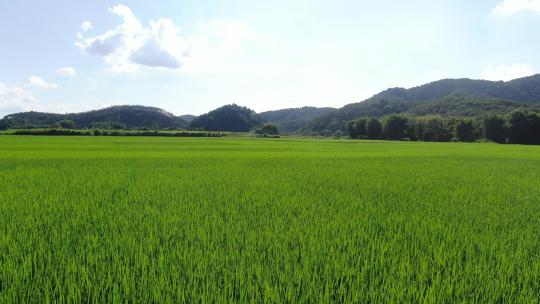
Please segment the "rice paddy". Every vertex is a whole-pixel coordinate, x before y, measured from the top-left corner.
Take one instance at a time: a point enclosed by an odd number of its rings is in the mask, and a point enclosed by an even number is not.
[[[44,137],[0,136],[0,303],[197,303],[218,302],[313,303],[357,302],[434,303],[538,303],[540,298],[540,146],[478,144],[395,142],[301,139],[95,137]]]

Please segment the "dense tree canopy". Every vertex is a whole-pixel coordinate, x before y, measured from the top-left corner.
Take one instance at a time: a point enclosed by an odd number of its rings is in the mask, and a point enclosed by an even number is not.
[[[467,142],[473,142],[476,138],[475,130],[476,128],[474,123],[473,120],[469,119],[462,119],[457,122],[455,129],[456,138],[460,141]]]
[[[366,118],[360,118],[355,120],[347,122],[347,128],[352,139],[353,138],[367,138],[367,125],[368,119]]]
[[[399,140],[407,137],[407,132],[409,121],[408,117],[401,115],[392,114],[392,115],[386,117],[383,121],[383,133],[386,138],[392,140]]]
[[[202,129],[208,131],[219,131],[242,132],[247,132],[263,124],[264,120],[257,114],[253,110],[233,104],[230,104],[219,108],[196,118],[189,124],[190,128],[195,129]]]
[[[258,134],[269,135],[279,135],[280,133],[278,126],[273,124],[265,124],[260,128],[256,130],[257,135]]]
[[[529,112],[525,111],[514,111],[510,116],[508,123],[508,138],[511,143],[524,144],[540,144],[540,116],[536,113]]]
[[[499,143],[532,144],[540,144],[540,113],[523,110],[517,110],[506,116],[498,115],[487,115],[483,117],[467,118],[460,118],[436,116],[414,116],[394,114],[382,118],[383,132],[380,132],[381,121],[377,118],[358,118],[346,124],[350,137],[354,139],[361,139],[365,138],[374,139],[403,140],[403,139],[442,142],[453,141],[472,142],[484,138]]]
[[[484,137],[498,143],[502,143],[506,142],[506,134],[505,121],[502,117],[495,115],[491,116],[484,117],[483,124]]]
[[[375,118],[369,118],[367,122],[366,128],[367,134],[368,139],[381,139],[382,137],[382,126],[379,120]]]

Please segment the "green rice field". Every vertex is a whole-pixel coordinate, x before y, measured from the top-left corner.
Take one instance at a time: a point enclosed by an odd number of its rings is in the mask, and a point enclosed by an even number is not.
[[[540,303],[540,146],[445,143],[389,142],[307,139],[99,137],[44,137],[0,136],[0,303],[432,303]]]

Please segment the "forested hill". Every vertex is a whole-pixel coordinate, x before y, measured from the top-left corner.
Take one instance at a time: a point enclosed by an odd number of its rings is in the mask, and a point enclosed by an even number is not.
[[[301,108],[293,108],[271,111],[263,112],[258,114],[267,122],[277,125],[281,131],[291,133],[299,131],[306,127],[310,121],[322,115],[327,114],[336,109],[330,108],[303,107]]]
[[[8,115],[0,121],[0,129],[56,128],[73,129],[150,129],[154,130],[173,129],[200,129],[210,131],[221,131],[242,132],[251,131],[265,123],[277,124],[282,132],[292,132],[297,131],[305,127],[309,121],[318,116],[333,111],[331,108],[320,109],[312,107],[308,107],[297,109],[289,109],[266,112],[260,115],[248,108],[232,104],[219,108],[199,116],[188,115],[176,116],[164,110],[158,108],[141,106],[116,106],[94,111],[68,114],[61,114],[34,112],[27,112]]]
[[[115,106],[107,108],[88,112],[66,114],[60,114],[33,112],[18,113],[9,115],[0,121],[0,129],[35,128],[76,128],[80,129],[87,128],[112,129],[140,129],[144,128],[153,129],[165,129],[169,128],[174,129],[184,128],[188,125],[186,121],[170,113],[158,108],[141,106]]]
[[[386,90],[362,102],[347,105],[340,109],[307,107],[264,112],[259,114],[248,108],[233,104],[224,106],[197,117],[191,115],[177,116],[159,108],[140,106],[116,106],[88,112],[68,114],[58,114],[34,112],[11,114],[0,120],[0,129],[41,128],[50,128],[81,129],[85,128],[104,129],[151,129],[155,130],[172,129],[201,129],[209,131],[236,131],[240,132],[251,131],[267,123],[276,124],[281,132],[292,133],[304,130],[309,133],[332,134],[338,130],[345,131],[347,122],[360,117],[370,117],[379,118],[393,114],[405,113],[415,116],[434,115],[452,117],[476,117],[487,114],[507,114],[519,108],[540,112],[540,74],[506,82],[499,82],[465,79],[444,79],[409,89],[395,88]]]
[[[487,112],[506,112],[519,107],[540,105],[540,75],[535,75],[506,82],[464,79],[446,79],[433,82],[420,86],[408,89],[400,88],[394,88],[383,91],[362,102],[351,104],[315,119],[309,124],[309,128],[318,131],[326,130],[333,131],[342,128],[345,121],[361,116],[368,116],[379,117],[395,113],[428,114],[471,116],[481,115]]]
[[[236,105],[237,104],[231,104],[219,108],[197,117],[192,120],[188,126],[192,129],[200,129],[210,131],[246,132],[264,124],[264,119],[252,110],[248,108]]]

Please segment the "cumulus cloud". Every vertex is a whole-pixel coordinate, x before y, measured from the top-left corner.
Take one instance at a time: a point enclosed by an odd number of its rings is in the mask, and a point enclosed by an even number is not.
[[[209,37],[205,35],[198,37],[185,37],[180,33],[180,29],[170,18],[162,18],[150,21],[145,27],[126,5],[116,5],[108,10],[113,14],[121,18],[122,22],[119,26],[100,35],[85,38],[81,34],[76,45],[86,53],[103,57],[106,63],[110,65],[110,70],[116,72],[136,72],[142,67],[169,69],[181,69],[187,65],[191,67],[184,70],[192,70],[198,61],[212,62],[214,58],[207,58],[212,54],[233,50],[254,34],[245,23],[238,21],[216,21],[205,23],[201,26],[202,31],[206,31]],[[212,51],[211,41],[217,41],[219,51]],[[211,34],[219,38],[214,39]]]
[[[134,15],[129,7],[122,5],[118,5],[108,10],[112,13],[122,18],[122,23],[116,28],[98,36],[87,38],[77,42],[78,46],[87,53],[104,57],[106,62],[111,65],[112,71],[136,71],[139,65],[151,67],[156,67],[176,69],[181,66],[184,53],[188,50],[188,44],[183,37],[179,36],[179,30],[170,19],[160,19],[156,21],[151,21],[149,28],[144,28],[138,18]]]
[[[493,9],[492,14],[498,16],[507,16],[524,11],[531,11],[540,14],[540,0],[504,0],[499,2],[497,6]]]
[[[0,82],[0,117],[4,117],[5,115],[18,112],[27,111],[31,109],[37,101],[37,100],[32,93],[19,86],[8,86]]]
[[[84,39],[84,33],[93,29],[93,24],[89,21],[85,21],[83,22],[82,22],[80,27],[81,29],[81,31],[77,33],[77,37],[80,39]]]
[[[38,76],[30,76],[28,80],[28,86],[46,89],[53,89],[57,88],[57,84],[55,83],[51,83],[46,81],[42,78]]]
[[[85,32],[93,29],[93,26],[91,22],[89,21],[85,21],[81,23],[81,29],[84,33]]]
[[[56,73],[57,74],[63,76],[67,76],[71,77],[76,76],[76,71],[74,68],[70,67],[64,67],[60,68],[55,71]]]
[[[535,73],[532,65],[528,64],[523,64],[515,63],[517,64],[507,65],[503,64],[496,66],[491,65],[487,67],[483,74],[483,79],[487,80],[498,81],[507,81],[512,80],[518,78],[530,76]]]

